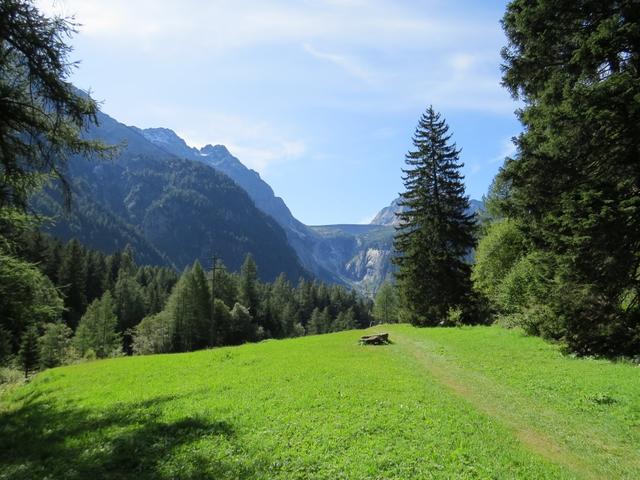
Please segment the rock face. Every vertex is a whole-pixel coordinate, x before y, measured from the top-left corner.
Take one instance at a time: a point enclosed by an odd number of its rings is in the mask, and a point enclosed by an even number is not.
[[[391,260],[393,253],[393,236],[396,230],[391,226],[367,225],[333,225],[311,227],[321,239],[315,244],[315,257],[319,259],[325,259],[325,267],[334,271],[344,283],[351,285],[364,294],[373,295],[384,281],[391,278],[393,273],[393,266]]]
[[[396,215],[405,209],[399,205],[400,197],[397,197],[389,206],[382,208],[370,223],[374,225],[398,225],[399,221]]]

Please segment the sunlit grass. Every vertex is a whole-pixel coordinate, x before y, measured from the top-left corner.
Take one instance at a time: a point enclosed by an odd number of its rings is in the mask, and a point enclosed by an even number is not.
[[[586,478],[611,474],[610,478],[638,477],[638,452],[632,449],[639,442],[640,369],[632,366],[562,357],[555,348],[535,339],[497,328],[425,329],[388,325],[394,345],[367,348],[358,345],[359,331],[263,343],[184,354],[112,359],[50,370],[39,375],[31,383],[0,396],[0,478],[14,479],[185,478]],[[584,439],[577,427],[584,426]],[[590,436],[599,435],[600,445]]]

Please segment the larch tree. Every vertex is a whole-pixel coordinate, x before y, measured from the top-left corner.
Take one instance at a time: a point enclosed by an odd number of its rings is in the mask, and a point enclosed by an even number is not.
[[[93,99],[75,89],[68,80],[75,63],[68,59],[71,48],[66,42],[75,31],[75,25],[67,19],[59,17],[47,17],[39,11],[31,0],[3,0],[0,5],[0,208],[26,209],[29,195],[33,189],[41,184],[42,177],[54,177],[61,181],[66,198],[70,198],[70,189],[65,175],[66,159],[72,154],[87,155],[106,153],[107,149],[101,142],[82,138],[82,129],[90,122],[96,123],[97,105]]]
[[[381,285],[376,294],[373,309],[373,316],[378,322],[385,323],[394,323],[398,321],[398,300],[397,289],[392,283],[387,281]]]
[[[416,325],[436,325],[446,323],[449,310],[461,307],[464,311],[471,302],[470,266],[464,258],[475,246],[475,216],[469,213],[469,204],[460,170],[463,165],[459,159],[460,150],[452,143],[449,128],[444,119],[430,106],[421,117],[413,139],[414,149],[407,154],[403,180],[406,190],[401,195],[400,205],[405,208],[399,215],[400,223],[397,229],[394,245],[398,255],[393,259],[398,266],[397,279],[403,307],[402,313],[405,319]]]
[[[91,303],[82,317],[78,325],[73,342],[78,352],[81,356],[85,356],[91,349],[99,359],[117,355],[122,351],[122,337],[117,331],[118,319],[115,312],[116,307],[110,292],[108,290],[100,299],[96,299]]]

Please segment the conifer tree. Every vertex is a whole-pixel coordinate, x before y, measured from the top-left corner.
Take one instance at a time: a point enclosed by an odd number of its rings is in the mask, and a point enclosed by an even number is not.
[[[128,329],[132,328],[140,322],[144,316],[146,309],[141,287],[131,274],[131,270],[125,269],[121,269],[113,292],[113,297],[119,322],[119,331],[124,332]]]
[[[357,328],[357,324],[353,307],[346,310],[339,313],[336,318],[332,325],[332,331],[341,331],[353,329]]]
[[[406,209],[399,214],[400,222],[394,244],[399,255],[394,260],[399,267],[397,278],[403,301],[403,313],[410,322],[419,325],[436,325],[446,320],[448,309],[465,306],[471,299],[470,267],[463,258],[475,245],[474,232],[475,224],[474,215],[468,213],[469,201],[464,192],[463,178],[460,171],[459,151],[451,140],[449,128],[444,119],[430,106],[421,117],[413,139],[414,149],[407,154],[403,180],[406,189],[399,204]]]
[[[85,252],[79,242],[74,239],[69,242],[64,248],[58,274],[59,285],[63,293],[66,310],[63,315],[68,326],[73,329],[77,326],[80,319],[87,306],[86,290],[87,274],[87,266]]]
[[[517,221],[527,240],[544,256],[543,283],[559,282],[545,298],[543,308],[551,311],[558,335],[573,350],[583,354],[635,354],[640,347],[640,160],[640,110],[637,103],[640,98],[640,6],[636,0],[608,0],[569,2],[514,0],[508,4],[503,23],[508,42],[503,51],[503,83],[514,97],[522,100],[523,108],[518,114],[524,129],[516,140],[517,154],[506,160],[498,179],[510,188],[504,211],[508,217]]]
[[[34,372],[37,368],[39,360],[38,337],[38,332],[36,326],[32,325],[26,329],[22,336],[21,340],[20,349],[18,353],[18,358],[20,366],[24,372],[26,378],[28,378],[29,373]]]
[[[239,283],[239,302],[247,308],[252,316],[256,316],[258,310],[259,300],[258,288],[257,267],[252,255],[248,253],[241,268]]]
[[[226,304],[221,299],[217,298],[213,301],[214,317],[214,324],[210,339],[210,345],[214,346],[225,345],[231,343],[230,334],[232,327],[231,322],[232,324],[230,310]]]
[[[4,366],[7,362],[12,352],[11,341],[11,336],[10,332],[0,325],[0,366]]]
[[[188,292],[188,270],[185,270],[174,287],[169,297],[165,310],[170,317],[173,324],[172,333],[173,336],[172,343],[174,351],[182,352],[191,350],[193,338],[193,325],[194,321],[191,315],[192,310],[189,305],[190,300]]]
[[[312,335],[324,333],[323,331],[323,327],[321,315],[321,310],[317,307],[313,309],[313,310],[309,319],[307,323],[307,334]]]
[[[222,300],[230,309],[238,300],[238,289],[235,276],[229,272],[221,260],[218,260],[214,274],[215,298]]]
[[[199,262],[196,260],[193,265],[188,277],[188,291],[190,308],[194,311],[191,315],[194,323],[193,328],[193,343],[192,348],[204,348],[209,344],[210,332],[214,328],[211,324],[211,311],[212,305],[209,287],[205,274]]]
[[[67,58],[71,48],[64,42],[74,31],[74,24],[67,19],[59,17],[49,18],[39,12],[32,0],[3,0],[0,5],[0,128],[0,207],[15,206],[26,211],[30,192],[44,174],[61,179],[67,199],[71,190],[65,178],[66,159],[73,154],[83,155],[104,152],[105,148],[98,141],[85,139],[82,135],[82,128],[90,123],[96,123],[97,103],[88,96],[80,93],[67,81],[75,64]]]

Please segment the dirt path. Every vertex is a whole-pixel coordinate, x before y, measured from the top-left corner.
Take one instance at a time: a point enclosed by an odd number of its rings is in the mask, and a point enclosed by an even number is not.
[[[421,339],[419,341],[405,335],[393,333],[393,348],[417,362],[432,376],[454,393],[468,402],[480,411],[507,426],[526,447],[551,462],[563,466],[581,478],[592,479],[621,478],[613,474],[601,455],[596,455],[594,451],[603,452],[612,455],[607,459],[615,462],[615,458],[624,455],[624,447],[618,447],[615,440],[610,438],[602,438],[602,432],[591,431],[587,425],[576,425],[568,422],[566,417],[560,413],[540,405],[531,398],[479,373],[462,368],[446,357],[436,353],[438,345]],[[586,457],[577,455],[570,450],[567,444],[576,440],[593,446],[593,455]],[[559,433],[562,438],[545,433],[544,430]],[[562,426],[559,430],[554,426]]]

